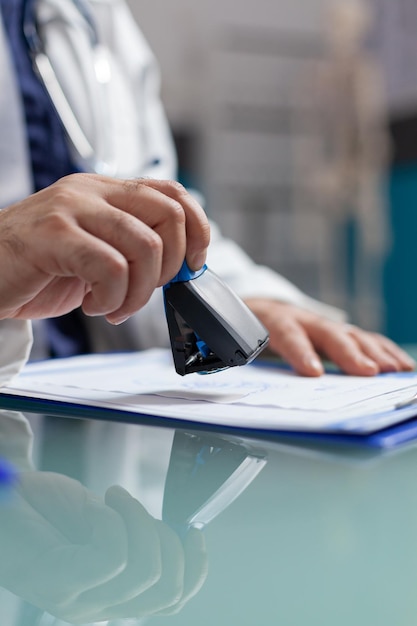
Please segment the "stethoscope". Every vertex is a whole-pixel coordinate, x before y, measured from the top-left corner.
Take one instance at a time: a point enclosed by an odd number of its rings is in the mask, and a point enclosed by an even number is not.
[[[38,0],[26,0],[24,4],[23,25],[24,34],[28,45],[34,67],[46,90],[58,114],[75,151],[81,162],[87,163],[94,172],[107,175],[114,175],[116,170],[116,164],[112,158],[98,159],[95,150],[81,127],[61,86],[59,80],[46,52],[45,47],[38,29],[35,13],[35,6]],[[87,29],[94,58],[94,71],[97,82],[103,84],[110,82],[111,76],[111,69],[107,59],[103,57],[99,43],[99,39],[93,18],[87,6],[83,0],[71,0],[83,22],[83,26]],[[64,16],[56,16],[52,21],[60,21],[67,22]]]

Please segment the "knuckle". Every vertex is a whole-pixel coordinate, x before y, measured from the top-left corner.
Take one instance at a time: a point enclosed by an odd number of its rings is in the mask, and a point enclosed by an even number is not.
[[[186,221],[186,217],[184,209],[182,205],[178,201],[170,199],[170,200],[167,204],[167,215],[168,219],[172,220],[177,225],[181,226],[185,226]]]
[[[119,284],[124,280],[128,270],[128,261],[122,255],[112,255],[102,251],[99,259],[88,247],[78,248],[74,256],[74,265],[81,266],[91,278],[91,283],[96,287],[101,284],[105,290],[112,285]]]
[[[82,182],[84,183],[87,179],[92,177],[88,174],[84,173],[73,173],[62,177],[55,182],[53,186],[57,188],[63,188],[74,189]]]
[[[325,319],[319,319],[315,320],[315,326],[318,334],[322,336],[338,335],[338,329],[336,324]]]
[[[128,262],[125,258],[121,256],[116,256],[118,257],[113,257],[109,259],[107,265],[106,270],[109,281],[119,281],[126,273],[128,269]]]
[[[188,193],[184,186],[179,182],[174,180],[170,180],[166,181],[167,188],[171,190],[174,196],[175,195],[181,197],[188,195]]]
[[[353,324],[349,323],[344,323],[343,326],[343,330],[347,333],[354,333],[358,331],[359,330],[357,326]]]
[[[146,236],[142,238],[142,249],[144,253],[148,254],[152,257],[162,257],[163,253],[163,242],[161,238],[155,231],[149,230],[146,235]]]
[[[104,230],[106,237],[115,237],[119,240],[123,239],[127,233],[131,230],[132,222],[132,218],[129,214],[122,211],[112,211],[111,216],[110,214],[109,219],[105,223],[103,219],[101,223],[101,228],[106,230]]]
[[[283,340],[287,342],[291,341],[293,336],[297,329],[292,320],[288,319],[283,319],[278,323],[274,324],[274,334],[278,339]]]
[[[129,193],[132,192],[134,193],[139,192],[144,188],[146,187],[146,179],[140,178],[136,178],[134,179],[126,179],[122,180],[122,186],[125,192]]]
[[[200,241],[200,242],[204,247],[208,247],[210,242],[210,226],[208,222],[201,224]]]
[[[53,237],[55,241],[60,238],[63,234],[69,230],[69,223],[67,215],[61,211],[60,211],[58,207],[52,209],[39,216],[34,225],[35,228],[40,228],[48,238],[48,236]],[[59,197],[56,201],[60,202]]]
[[[143,178],[133,178],[131,179],[124,179],[121,181],[124,192],[128,195],[133,195],[136,199],[138,195],[146,192],[149,188],[154,189],[154,185],[155,181],[153,179]]]
[[[70,175],[60,180],[54,184],[52,202],[55,207],[77,206],[77,203],[79,199],[79,194],[78,185],[76,179],[76,175]]]

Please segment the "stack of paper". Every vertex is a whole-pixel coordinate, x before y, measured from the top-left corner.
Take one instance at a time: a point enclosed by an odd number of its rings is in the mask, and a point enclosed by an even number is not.
[[[347,433],[372,433],[415,416],[417,408],[412,399],[417,389],[417,373],[396,373],[370,377],[358,377],[330,374],[315,378],[305,378],[296,375],[287,369],[259,364],[233,368],[209,375],[192,374],[182,377],[175,373],[170,351],[155,349],[136,353],[92,355],[29,364],[10,386],[1,389],[0,405],[10,407],[10,398],[20,399],[52,401],[66,407],[92,407],[120,412],[133,416],[155,416],[198,423],[257,430]]]

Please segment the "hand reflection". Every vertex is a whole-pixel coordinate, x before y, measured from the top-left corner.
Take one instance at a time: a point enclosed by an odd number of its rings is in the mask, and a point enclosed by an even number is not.
[[[64,475],[35,471],[23,473],[18,491],[14,500],[2,509],[0,519],[0,585],[33,604],[59,618],[74,623],[81,623],[121,618],[139,618],[160,613],[167,614],[179,611],[186,602],[198,592],[205,580],[207,572],[207,560],[204,539],[200,531],[191,528],[182,542],[168,526],[149,515],[142,505],[121,487],[115,486],[107,490],[104,502],[90,492],[78,482]]]

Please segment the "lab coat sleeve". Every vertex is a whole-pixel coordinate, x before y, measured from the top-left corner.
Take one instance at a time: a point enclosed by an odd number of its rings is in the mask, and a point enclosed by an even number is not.
[[[0,386],[7,384],[18,374],[28,359],[30,350],[32,343],[32,330],[30,322],[26,320],[6,319],[0,321]]]

